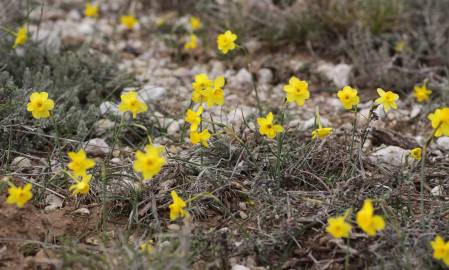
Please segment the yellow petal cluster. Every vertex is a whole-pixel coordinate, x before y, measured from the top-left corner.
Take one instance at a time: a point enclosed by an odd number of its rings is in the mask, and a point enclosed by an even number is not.
[[[27,111],[31,112],[33,117],[36,119],[47,118],[50,116],[50,112],[54,107],[54,102],[53,100],[48,98],[48,93],[46,92],[33,92],[30,97],[30,101],[27,105]]]
[[[391,108],[396,109],[397,109],[397,105],[396,102],[399,98],[399,95],[391,91],[384,91],[383,89],[379,88],[376,90],[380,97],[375,100],[375,103],[381,105],[383,105],[383,107],[385,111],[386,112],[390,111]]]
[[[441,236],[437,235],[431,243],[431,246],[433,250],[433,258],[437,260],[441,260],[447,266],[449,266],[449,241],[445,242],[443,238]]]
[[[357,212],[356,216],[356,220],[357,224],[364,232],[368,234],[368,236],[375,236],[378,231],[380,231],[384,230],[385,226],[385,222],[382,216],[376,215],[374,215],[374,210],[372,202],[370,199],[366,199],[363,204],[362,209]]]
[[[235,49],[236,47],[235,41],[238,39],[237,35],[228,30],[225,33],[218,35],[217,40],[217,46],[220,51],[224,54],[226,54],[230,51]]]
[[[159,173],[162,167],[165,165],[166,161],[162,155],[163,147],[150,145],[146,145],[144,152],[138,150],[135,154],[136,158],[133,165],[133,170],[143,175],[144,180],[149,180]]]
[[[120,103],[118,108],[120,112],[131,112],[134,120],[136,118],[138,113],[142,113],[147,111],[148,109],[147,105],[143,102],[139,100],[136,92],[135,91],[131,91],[121,95],[121,103]]]
[[[437,109],[432,113],[428,115],[428,118],[431,122],[432,127],[434,130],[434,136],[437,137],[445,136],[449,136],[449,107],[443,107],[438,109]]]
[[[349,86],[345,86],[342,90],[338,91],[337,95],[344,108],[348,110],[352,109],[353,107],[358,105],[360,101],[359,97],[358,96],[358,90]]]
[[[22,208],[23,208],[26,203],[33,197],[33,195],[31,191],[32,187],[32,183],[28,183],[23,187],[17,187],[11,184],[11,185],[8,189],[8,194],[9,194],[6,201],[7,204],[16,204],[17,207]]]
[[[264,118],[257,118],[257,122],[259,126],[259,131],[261,135],[264,135],[271,139],[275,137],[277,133],[283,132],[285,130],[284,129],[281,125],[273,123],[274,116],[273,116],[272,112],[269,112],[267,116]]]
[[[170,213],[170,219],[173,221],[180,217],[184,217],[188,215],[188,213],[185,209],[185,208],[187,205],[185,201],[180,197],[179,197],[175,190],[171,191],[171,196],[173,201],[172,204],[169,205]]]
[[[308,83],[294,76],[292,77],[291,77],[288,84],[283,87],[284,92],[286,93],[286,97],[288,102],[294,102],[299,106],[303,106],[306,100],[310,98],[310,93],[308,89]]]

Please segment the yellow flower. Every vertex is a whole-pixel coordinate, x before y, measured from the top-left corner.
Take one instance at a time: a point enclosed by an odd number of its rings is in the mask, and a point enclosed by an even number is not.
[[[420,147],[419,147],[412,149],[410,152],[410,156],[416,160],[421,160],[422,150]]]
[[[406,46],[406,45],[405,41],[401,40],[399,41],[397,41],[394,46],[394,49],[396,53],[401,53],[404,49]]]
[[[97,4],[86,3],[84,11],[84,15],[87,17],[98,17],[99,12],[98,14],[99,5]]]
[[[188,215],[188,212],[183,208],[185,208],[187,204],[186,203],[183,199],[179,197],[175,190],[171,191],[171,195],[173,202],[173,203],[169,205],[170,213],[170,218],[172,221],[177,219],[179,217],[184,217]]]
[[[276,134],[284,131],[284,129],[281,125],[275,124],[273,124],[273,115],[271,111],[265,118],[257,118],[257,122],[259,126],[259,131],[261,135],[265,135],[269,138],[273,139],[276,135]]]
[[[142,243],[139,247],[139,249],[141,253],[149,255],[155,252],[155,249],[153,245],[153,240],[149,240],[149,241]]]
[[[331,134],[333,129],[331,128],[316,128],[312,133],[312,139],[316,139],[318,136],[321,140],[322,139],[326,137],[330,134]]]
[[[359,99],[357,90],[349,86],[345,86],[342,90],[338,91],[337,95],[341,102],[344,108],[348,110],[352,109],[353,107],[358,105],[360,101]]]
[[[417,101],[417,102],[421,103],[425,101],[425,102],[429,102],[430,98],[430,94],[433,92],[431,90],[427,88],[425,84],[421,86],[415,86],[414,91],[414,95]]]
[[[195,76],[195,80],[192,84],[193,89],[192,100],[197,103],[200,103],[207,102],[207,99],[213,82],[209,79],[207,74],[201,73],[202,74],[198,74]]]
[[[23,188],[21,187],[17,187],[13,185],[10,186],[8,190],[9,195],[8,196],[6,203],[9,204],[16,204],[18,208],[23,208],[23,207],[33,196],[31,191],[32,187],[32,183],[27,183]]]
[[[445,242],[441,236],[437,235],[436,236],[432,242],[431,240],[431,244],[433,251],[433,258],[437,260],[441,260],[447,265],[445,266],[449,266],[449,241]]]
[[[288,85],[284,85],[283,91],[286,92],[287,101],[290,102],[295,102],[299,106],[303,106],[305,101],[306,100],[310,98],[310,93],[308,89],[308,84],[306,81],[300,80],[296,77],[294,76],[290,78],[289,83]]]
[[[222,88],[225,84],[225,80],[223,76],[219,76],[214,80],[214,84],[213,88],[205,92],[208,107],[212,107],[216,105],[221,106],[224,104],[224,92]]]
[[[198,131],[194,130],[193,129],[190,133],[190,140],[192,144],[197,144],[201,143],[205,148],[209,147],[208,142],[209,138],[210,140],[211,135],[208,130],[209,129],[206,129],[199,133]]]
[[[352,228],[350,224],[345,221],[346,216],[340,216],[336,217],[332,217],[328,218],[327,223],[328,221],[328,225],[325,230],[335,238],[340,238],[344,237],[345,238],[349,237],[350,232]]]
[[[188,41],[184,44],[184,48],[188,50],[190,49],[194,49],[197,48],[197,36],[193,34],[191,34]]]
[[[95,164],[94,160],[87,158],[86,152],[82,149],[77,152],[68,152],[68,155],[71,161],[68,165],[68,168],[72,171],[75,176],[83,176],[87,174],[86,171],[92,168],[96,165]]]
[[[138,112],[139,113],[146,112],[148,109],[147,105],[143,102],[138,99],[137,97],[137,93],[135,91],[131,91],[122,95],[121,96],[121,103],[120,103],[118,108],[120,112],[125,112],[129,111],[132,113],[134,120],[136,117]]]
[[[13,46],[13,48],[15,48],[19,46],[24,45],[26,42],[28,37],[27,36],[28,31],[26,26],[23,26],[19,28],[17,34],[16,32],[16,37],[15,42]]]
[[[46,118],[50,117],[50,112],[54,107],[54,102],[53,100],[48,98],[48,93],[46,92],[33,92],[30,97],[30,101],[27,105],[27,111],[30,111],[35,119]]]
[[[388,112],[391,108],[396,109],[397,109],[397,105],[396,102],[399,98],[399,95],[391,91],[389,91],[385,92],[383,89],[379,88],[376,90],[380,97],[374,101],[376,102],[374,103],[381,104],[382,104],[385,111],[386,112]]]
[[[358,225],[364,232],[368,234],[368,236],[375,236],[377,231],[382,231],[385,227],[385,223],[384,218],[378,215],[374,215],[374,210],[372,202],[370,199],[366,199],[364,202],[362,209],[357,212],[356,217],[356,221]]]
[[[131,29],[135,27],[139,22],[134,16],[130,15],[122,15],[120,19],[121,24],[125,26],[129,29]]]
[[[442,108],[436,109],[434,113],[429,114],[428,118],[431,122],[433,128],[435,129],[434,134],[435,137],[445,136],[449,136],[449,107],[444,107]]]
[[[69,187],[69,191],[71,191],[73,196],[80,195],[84,195],[88,193],[90,189],[90,181],[92,177],[93,176],[89,174],[85,174],[81,176],[81,180],[78,180],[78,177],[74,176],[71,176],[75,183]]]
[[[193,31],[200,29],[202,26],[201,20],[198,17],[192,16],[189,21],[190,23],[190,27],[191,25],[192,30],[195,30]]]
[[[236,46],[235,42],[237,39],[237,35],[228,30],[223,34],[218,35],[217,40],[217,44],[218,48],[223,54],[227,54],[229,51],[234,50]]]
[[[149,180],[159,173],[163,165],[165,165],[166,161],[164,157],[163,158],[161,154],[163,150],[163,147],[158,147],[151,145],[146,145],[145,152],[138,150],[135,155],[136,155],[136,159],[133,165],[134,171],[142,173],[144,180]]]
[[[190,130],[193,131],[197,130],[198,126],[201,122],[201,115],[203,111],[203,107],[201,105],[196,112],[190,109],[188,109],[184,120],[189,123],[191,124],[191,126]]]

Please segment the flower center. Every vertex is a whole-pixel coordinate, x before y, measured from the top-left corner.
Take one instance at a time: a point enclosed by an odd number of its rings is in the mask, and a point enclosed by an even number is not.
[[[36,103],[36,107],[40,109],[41,108],[43,107],[43,102],[41,101],[37,101]]]
[[[273,127],[273,125],[271,124],[267,124],[267,129],[272,129]]]
[[[146,164],[148,166],[152,166],[154,163],[152,159],[147,159]]]

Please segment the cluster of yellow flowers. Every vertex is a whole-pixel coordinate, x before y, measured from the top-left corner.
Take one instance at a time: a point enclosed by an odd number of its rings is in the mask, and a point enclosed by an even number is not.
[[[87,170],[93,168],[95,164],[94,160],[87,158],[87,153],[82,149],[77,152],[69,152],[67,153],[71,161],[68,165],[68,167],[71,171],[69,174],[71,178],[76,182],[72,185],[69,188],[73,195],[78,195],[76,194],[84,195],[88,193],[90,189],[90,181],[92,177],[92,174],[87,174]]]
[[[372,200],[368,199],[364,201],[362,208],[356,213],[356,222],[360,229],[361,229],[369,236],[375,236],[377,232],[384,230],[385,226],[385,222],[382,216],[374,215],[374,210]],[[328,218],[328,225],[325,230],[334,237],[337,238],[348,238],[352,229],[352,225],[346,221],[351,211],[349,208],[343,216],[332,217]]]
[[[201,21],[198,17],[193,16],[189,18],[190,30],[190,34],[187,41],[184,45],[184,48],[187,50],[196,49],[198,45],[198,38],[196,34],[195,35],[195,31],[200,30],[202,26],[202,22]]]

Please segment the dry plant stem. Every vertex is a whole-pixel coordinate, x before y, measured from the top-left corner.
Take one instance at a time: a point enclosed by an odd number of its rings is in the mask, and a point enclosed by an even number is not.
[[[422,149],[422,157],[420,171],[420,202],[421,222],[421,227],[423,230],[425,225],[424,204],[424,192],[425,172],[425,164],[427,153],[427,149],[433,138],[435,134],[435,131],[440,127],[437,127],[427,139],[425,144]]]
[[[256,100],[258,109],[259,116],[263,116],[263,112],[260,100],[257,86],[251,73],[251,83],[256,96]],[[243,50],[246,55],[248,60],[247,65],[248,71],[252,70],[251,69],[251,56],[247,48],[246,47],[237,45],[237,46]]]
[[[112,155],[115,148],[116,144],[118,140],[118,137],[119,135],[124,122],[124,114],[122,114],[121,117],[120,121],[119,126],[115,129],[113,139],[113,143],[110,152],[109,152],[107,157],[105,161],[106,161],[106,166],[110,165],[109,164],[109,161]]]
[[[275,176],[278,180],[279,183],[280,179],[280,172],[282,149],[285,134],[284,132],[279,135],[278,136],[278,150],[276,164],[275,172]],[[282,127],[284,123],[286,104],[287,100],[285,99],[283,104],[280,122],[280,123]]]
[[[354,164],[353,155],[353,150],[355,139],[356,134],[357,130],[357,106],[356,106],[353,108],[354,112],[354,117],[352,133],[351,146],[350,144],[349,157],[353,168]]]
[[[351,238],[347,237],[346,246],[347,244],[345,259],[345,270],[348,270],[350,265],[350,245],[349,247],[350,243],[350,239]]]

